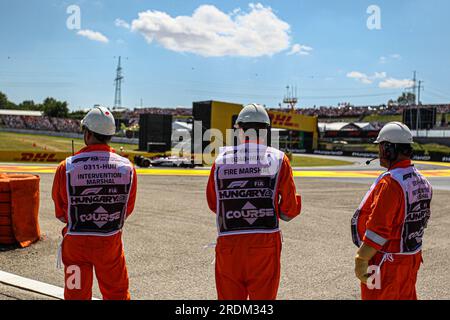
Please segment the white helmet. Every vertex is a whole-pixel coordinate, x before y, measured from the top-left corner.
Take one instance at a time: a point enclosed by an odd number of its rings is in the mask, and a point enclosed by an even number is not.
[[[98,106],[89,111],[86,115],[81,122],[81,125],[85,127],[91,131],[95,133],[107,136],[113,136],[116,131],[115,120],[113,114],[107,108]]]
[[[270,124],[270,120],[269,116],[267,112],[263,106],[258,104],[249,104],[244,107],[239,114],[236,121],[236,124],[243,123],[261,123],[265,124],[269,126]]]
[[[383,127],[380,132],[375,142],[377,144],[384,142],[389,142],[395,144],[410,144],[414,143],[413,140],[413,136],[409,128],[404,124],[400,122],[390,122]]]

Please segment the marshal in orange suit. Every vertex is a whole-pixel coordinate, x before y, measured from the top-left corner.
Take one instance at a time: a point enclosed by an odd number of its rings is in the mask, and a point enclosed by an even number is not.
[[[128,275],[122,242],[121,233],[125,220],[133,211],[136,197],[137,183],[135,170],[129,160],[118,155],[107,145],[115,131],[115,123],[112,113],[104,107],[96,107],[88,113],[82,122],[85,142],[87,146],[73,156],[68,158],[58,167],[54,180],[52,194],[55,206],[56,217],[67,225],[63,228],[62,258],[65,268],[65,288],[64,295],[66,300],[92,300],[93,270],[96,276],[104,300],[130,300]]]
[[[223,149],[212,167],[206,193],[209,207],[216,215],[218,234],[216,250],[215,276],[218,300],[276,300],[280,279],[280,259],[282,246],[281,233],[279,226],[279,219],[290,221],[301,212],[301,198],[296,193],[296,189],[289,160],[283,152],[265,145],[264,137],[270,127],[270,120],[263,106],[252,104],[243,108],[236,121],[236,126],[239,130],[241,143],[234,147],[228,147]]]
[[[388,169],[375,182],[367,193],[354,215],[351,224],[353,241],[355,245],[359,247],[355,260],[355,273],[361,284],[361,296],[363,300],[417,300],[416,285],[417,276],[422,260],[422,242],[431,212],[432,187],[425,177],[415,168],[411,161],[413,137],[408,127],[400,122],[394,122],[386,125],[380,132],[376,142],[379,146],[380,165]]]

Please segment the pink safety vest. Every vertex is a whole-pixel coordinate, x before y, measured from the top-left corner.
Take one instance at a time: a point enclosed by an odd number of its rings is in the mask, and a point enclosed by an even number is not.
[[[122,229],[126,215],[127,205],[133,179],[133,167],[129,160],[114,153],[101,151],[97,152],[88,152],[79,154],[66,159],[67,192],[68,200],[68,230],[67,234],[78,235],[109,236],[117,233]]]
[[[418,252],[422,249],[422,238],[431,214],[430,206],[432,198],[432,189],[431,185],[425,177],[421,175],[414,165],[406,168],[397,168],[386,172],[379,176],[365,196],[355,213],[351,221],[352,238],[355,245],[360,247],[362,243],[361,238],[363,237],[358,232],[358,222],[360,211],[377,185],[384,176],[389,175],[398,182],[403,191],[405,202],[404,212],[398,214],[404,214],[404,218],[400,243],[400,252],[389,252],[393,254],[414,254]],[[369,239],[382,246],[389,240],[385,239],[367,229],[366,235]]]
[[[233,147],[223,147],[215,162],[215,185],[217,197],[217,227],[219,236],[238,234],[261,233],[271,233],[279,231],[279,223],[276,211],[279,202],[275,197],[278,184],[279,173],[284,156],[283,152],[267,146],[252,143],[248,143]]]

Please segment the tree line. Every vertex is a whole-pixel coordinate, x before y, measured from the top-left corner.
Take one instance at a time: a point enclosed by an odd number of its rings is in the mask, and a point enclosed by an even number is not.
[[[36,103],[32,100],[26,100],[18,104],[13,102],[8,99],[7,95],[0,91],[0,109],[18,110],[39,111],[43,112],[44,115],[50,117],[56,117],[65,118],[69,117],[69,112],[68,103],[65,101],[59,101],[51,97],[46,98],[42,103]]]

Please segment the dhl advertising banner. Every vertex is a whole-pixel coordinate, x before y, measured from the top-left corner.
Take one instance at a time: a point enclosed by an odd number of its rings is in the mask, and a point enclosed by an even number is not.
[[[297,131],[314,132],[317,130],[318,120],[316,117],[306,116],[294,113],[281,112],[277,111],[268,111],[269,116],[271,119],[273,129],[274,128],[284,129]]]
[[[56,164],[62,161],[67,157],[71,156],[71,153],[63,152],[54,152],[42,151],[44,152],[36,151],[0,151],[0,161],[7,162],[18,162],[41,163],[54,163]]]
[[[317,132],[318,118],[294,113],[275,111],[268,111],[268,113],[272,123],[272,127],[282,129],[297,131],[313,132]],[[233,121],[237,116],[243,107],[241,104],[236,104],[213,101],[211,108],[211,128],[218,129],[223,132],[227,129],[232,128],[234,124]]]
[[[66,152],[50,152],[28,151],[0,151],[0,162],[14,162],[37,163],[58,164],[62,161],[73,154]],[[137,155],[142,155],[146,157],[150,158],[158,156],[164,156],[168,154],[153,153],[131,152],[126,153],[122,153],[118,152],[118,154],[129,159],[130,161],[134,163],[134,157]]]

